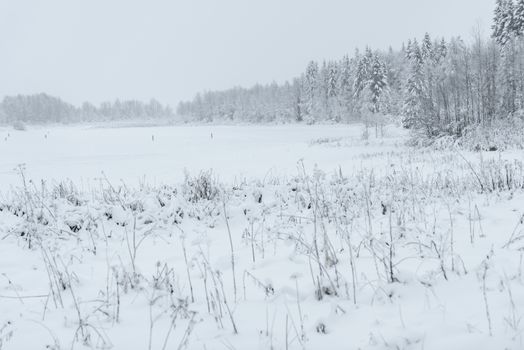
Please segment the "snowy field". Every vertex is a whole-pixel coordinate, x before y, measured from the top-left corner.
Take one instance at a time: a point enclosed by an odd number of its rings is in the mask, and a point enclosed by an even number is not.
[[[407,133],[394,127],[386,128],[384,137],[362,139],[363,126],[193,126],[154,128],[100,128],[72,127],[40,128],[22,132],[0,128],[0,349],[353,349],[460,350],[523,349],[524,283],[522,272],[524,225],[524,175],[522,151],[479,153],[421,150],[406,147]],[[24,163],[23,175],[14,169]]]
[[[309,168],[316,164],[324,170],[335,170],[340,166],[350,169],[355,166],[355,156],[376,151],[384,151],[384,147],[361,147],[362,128],[344,125],[302,126],[287,125],[283,126],[191,126],[122,128],[82,127],[33,128],[24,132],[0,127],[0,187],[18,183],[20,179],[15,169],[21,164],[25,164],[28,175],[37,180],[43,179],[48,180],[69,178],[80,184],[102,177],[102,172],[113,181],[123,181],[137,184],[145,175],[146,182],[155,183],[179,181],[184,178],[184,170],[193,171],[213,169],[221,179],[228,180],[256,177],[295,175],[297,170],[297,161],[302,159]],[[318,141],[340,141],[351,147],[332,147],[328,153],[325,148],[311,147],[311,142]],[[393,128],[380,144],[394,145],[404,132]]]

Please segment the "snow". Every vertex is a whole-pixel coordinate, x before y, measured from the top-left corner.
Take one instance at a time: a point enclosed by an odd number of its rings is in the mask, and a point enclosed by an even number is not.
[[[308,126],[287,125],[283,126],[191,126],[119,128],[79,127],[32,128],[24,132],[4,128],[0,130],[0,187],[20,183],[16,169],[19,164],[25,164],[27,172],[34,180],[71,178],[77,183],[86,182],[102,177],[102,172],[113,181],[123,180],[135,184],[145,176],[148,182],[179,182],[184,176],[184,170],[197,171],[203,169],[212,169],[224,180],[296,174],[298,160],[303,159],[308,167],[318,164],[322,169],[335,170],[340,166],[353,168],[352,156],[372,152],[373,148],[333,148],[328,152],[318,147],[311,147],[310,142],[326,137],[360,142],[363,128],[345,125],[330,125]],[[387,140],[393,144],[402,131],[395,129]]]
[[[79,349],[100,348],[127,349],[462,349],[522,349],[524,282],[522,274],[522,210],[524,203],[523,176],[515,162],[514,181],[482,194],[472,168],[486,184],[508,168],[507,160],[522,161],[522,150],[480,155],[463,153],[469,164],[454,151],[415,150],[405,146],[406,132],[389,126],[385,138],[362,139],[362,125],[289,126],[192,126],[157,128],[103,128],[65,127],[18,132],[0,130],[0,134],[11,134],[0,149],[0,179],[3,188],[0,203],[0,349]],[[219,189],[218,197],[193,201],[198,171],[211,168],[220,181],[207,177],[210,187]],[[48,180],[48,187],[21,187],[21,178],[12,169],[25,162],[27,178]],[[389,247],[393,247],[393,281],[388,274]],[[103,170],[109,179],[95,186]],[[185,181],[184,168],[189,172],[192,182]],[[234,252],[234,273],[232,264],[230,238]],[[318,242],[319,260],[315,254],[314,242]]]

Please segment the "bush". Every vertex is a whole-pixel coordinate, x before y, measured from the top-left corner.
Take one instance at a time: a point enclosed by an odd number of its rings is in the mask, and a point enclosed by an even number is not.
[[[496,120],[487,125],[477,125],[464,128],[460,135],[456,135],[444,133],[436,137],[428,137],[426,134],[414,131],[408,145],[419,147],[431,147],[437,149],[448,149],[456,146],[471,151],[487,151],[492,152],[511,148],[518,149],[524,149],[524,139],[522,136],[524,133],[524,116],[516,116],[501,120]]]
[[[218,182],[214,176],[211,169],[206,171],[202,171],[196,176],[192,176],[186,172],[185,177],[185,181],[183,187],[183,192],[184,196],[189,202],[196,203],[203,200],[211,201],[215,199],[219,196],[220,190]]]
[[[16,121],[13,123],[13,127],[15,130],[22,131],[26,131],[27,129],[24,123],[20,121]]]

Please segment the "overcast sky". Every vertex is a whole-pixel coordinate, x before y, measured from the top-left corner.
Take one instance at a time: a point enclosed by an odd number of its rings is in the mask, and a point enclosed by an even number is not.
[[[488,36],[495,0],[186,0],[44,0],[0,0],[0,97],[11,94],[46,92],[76,104],[88,100],[96,103],[115,98],[148,100],[153,97],[165,103],[174,104],[181,100],[190,99],[197,91],[221,89],[237,86],[250,86],[255,83],[281,82],[300,74],[309,60],[336,59],[368,44],[376,48],[398,47],[409,37],[422,37],[426,31],[435,36],[451,37],[459,34],[469,40],[473,27],[480,21]]]

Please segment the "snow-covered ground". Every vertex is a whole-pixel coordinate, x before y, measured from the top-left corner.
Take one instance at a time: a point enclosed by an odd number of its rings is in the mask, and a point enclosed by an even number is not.
[[[521,151],[481,154],[452,151],[415,150],[404,145],[406,133],[389,126],[384,138],[362,140],[362,126],[208,126],[152,128],[69,128],[36,129],[25,132],[2,130],[0,153],[0,349],[326,349],[523,349],[524,283],[522,272],[524,177]],[[25,181],[13,168],[25,162],[24,178],[47,179],[47,184]],[[213,174],[199,171],[213,168]]]
[[[383,143],[394,146],[404,132],[397,129],[387,129],[387,136],[378,147],[361,147],[362,126],[334,125],[306,126],[287,125],[283,126],[186,126],[131,128],[74,127],[32,128],[24,132],[0,127],[0,186],[4,187],[11,184],[19,183],[19,176],[15,170],[19,164],[25,164],[28,175],[37,180],[45,180],[71,178],[78,184],[102,177],[102,172],[113,181],[123,180],[135,184],[145,176],[148,183],[181,181],[184,177],[184,169],[191,171],[206,169],[214,169],[221,179],[230,180],[237,178],[296,174],[298,160],[303,159],[308,168],[317,164],[324,170],[334,170],[341,166],[349,169],[355,166],[354,156],[384,150]],[[328,152],[323,147],[311,147],[310,142],[339,140],[355,147],[331,147]]]

